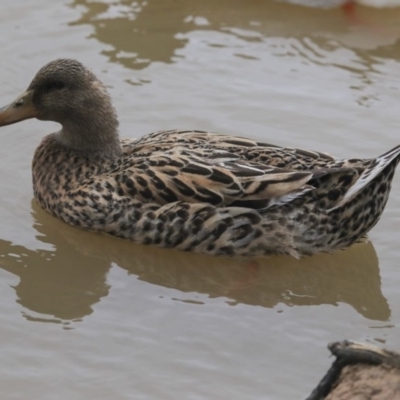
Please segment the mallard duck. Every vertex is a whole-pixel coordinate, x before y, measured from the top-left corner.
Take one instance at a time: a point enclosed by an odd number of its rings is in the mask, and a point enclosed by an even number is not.
[[[76,60],[59,59],[49,63],[40,69],[25,92],[9,105],[0,109],[0,125],[7,125],[30,118],[55,121],[61,124],[61,130],[45,137],[35,151],[32,166],[34,197],[43,209],[69,224],[146,244],[217,255],[233,255],[254,256],[276,254],[287,254],[297,257],[344,248],[359,240],[377,223],[387,201],[394,172],[399,160],[400,146],[375,159],[340,160],[320,152],[281,147],[245,138],[200,131],[171,130],[152,133],[138,140],[119,138],[117,116],[105,87],[94,74]]]

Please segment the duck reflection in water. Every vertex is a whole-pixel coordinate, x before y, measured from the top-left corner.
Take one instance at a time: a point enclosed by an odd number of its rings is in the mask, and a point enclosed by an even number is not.
[[[25,308],[25,315],[28,320],[64,323],[79,320],[93,313],[93,306],[109,294],[110,285],[107,281],[107,275],[111,268],[123,268],[134,279],[171,289],[171,298],[176,298],[176,290],[185,293],[200,293],[212,298],[222,298],[230,305],[242,304],[270,308],[283,304],[287,306],[336,305],[346,302],[367,319],[385,321],[391,317],[387,301],[382,293],[377,256],[370,242],[357,244],[346,250],[330,255],[320,255],[297,260],[286,256],[251,259],[252,268],[245,267],[249,260],[207,256],[142,246],[107,236],[75,229],[50,216],[32,201],[34,228],[38,233],[37,238],[44,243],[54,245],[54,250],[32,250],[0,240],[0,267],[18,276],[20,281],[15,287],[17,302]]]

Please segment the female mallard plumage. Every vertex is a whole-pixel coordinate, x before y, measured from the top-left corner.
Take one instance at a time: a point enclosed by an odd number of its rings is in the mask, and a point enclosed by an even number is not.
[[[387,201],[394,172],[399,160],[400,146],[375,159],[338,160],[327,154],[276,146],[248,139],[198,131],[166,131],[153,133],[138,140],[119,140],[118,121],[108,93],[92,72],[75,60],[61,59],[49,63],[38,72],[25,93],[0,111],[0,125],[6,125],[32,117],[59,122],[63,126],[60,131],[46,136],[35,152],[32,166],[34,195],[39,204],[50,213],[70,224],[147,244],[218,255],[245,255],[288,254],[296,256],[336,250],[351,245],[368,232],[378,220]]]

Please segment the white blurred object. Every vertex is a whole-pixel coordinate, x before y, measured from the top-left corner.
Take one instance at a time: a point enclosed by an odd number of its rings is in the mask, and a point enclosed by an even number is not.
[[[396,7],[400,6],[400,0],[355,0],[355,2],[366,6],[370,6],[379,8],[388,7]]]
[[[349,1],[343,0],[281,0],[289,3],[302,5],[312,7],[329,8],[333,8],[345,5],[346,4],[353,4],[357,3],[365,6],[369,6],[378,8],[391,7],[396,7],[400,6],[400,0],[347,0]]]

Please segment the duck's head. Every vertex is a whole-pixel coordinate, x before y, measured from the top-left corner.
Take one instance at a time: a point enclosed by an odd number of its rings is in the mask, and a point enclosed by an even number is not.
[[[26,119],[33,118],[58,122],[63,126],[58,135],[61,142],[65,145],[78,151],[90,153],[100,153],[112,157],[119,155],[121,151],[118,135],[118,123],[115,111],[111,103],[111,99],[104,86],[91,71],[86,68],[78,61],[69,59],[59,59],[49,63],[40,69],[25,92],[8,105],[0,109],[0,126],[12,124]]]

